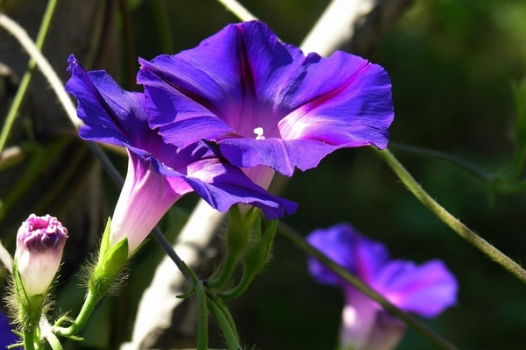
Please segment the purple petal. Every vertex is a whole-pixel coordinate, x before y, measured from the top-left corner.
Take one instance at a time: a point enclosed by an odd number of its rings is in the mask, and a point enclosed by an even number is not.
[[[271,195],[262,188],[256,185],[238,168],[225,163],[221,163],[217,158],[212,158],[194,162],[188,169],[188,174],[183,178],[186,183],[214,208],[222,212],[226,212],[233,204],[250,204],[262,209],[268,219],[275,219],[283,217],[285,212],[291,214],[295,212],[297,208],[297,204],[282,198]],[[178,173],[164,166],[160,163],[155,161],[151,163],[157,171],[166,176],[177,176]]]
[[[320,251],[333,261],[353,274],[359,274],[362,270],[367,271],[385,261],[387,253],[380,244],[368,244],[373,243],[361,237],[359,233],[350,225],[345,223],[341,223],[333,226],[325,230],[321,229],[314,231],[307,236],[307,240],[312,246]],[[315,259],[310,257],[309,262],[309,272],[318,282],[328,284],[340,284],[344,282],[333,272]],[[359,247],[359,243],[366,249]]]
[[[433,260],[419,266],[409,261],[393,261],[386,265],[382,272],[377,276],[371,286],[386,297],[388,300],[405,311],[413,312],[426,317],[434,317],[441,313],[444,309],[455,304],[458,287],[458,283],[452,274],[442,262],[438,260]]]
[[[352,234],[352,226],[345,224],[339,224],[326,230],[320,229],[311,232],[306,238],[308,243],[320,251],[333,261],[342,267],[352,272],[355,266],[352,254],[353,239]],[[317,282],[326,284],[335,285],[339,284],[342,280],[335,273],[324,265],[320,263],[317,259],[310,257],[308,260],[308,268],[311,275]]]
[[[320,229],[313,232],[307,236],[307,240],[311,245],[319,250],[339,265],[363,280],[367,282],[371,275],[375,274],[383,265],[386,262],[388,255],[386,248],[382,245],[365,238],[349,224],[341,223],[324,230]],[[309,258],[309,272],[318,282],[328,284],[338,284],[345,283],[333,272],[313,258]]]
[[[356,147],[368,145],[373,145],[379,148],[383,148],[387,146],[388,135],[387,130],[393,119],[393,111],[390,80],[385,72],[380,66],[369,63],[361,58],[341,52],[337,52],[327,59],[321,58],[318,62],[312,63],[309,67],[308,73],[301,82],[302,86],[294,91],[294,110],[281,120],[279,127],[283,139],[307,139],[334,146],[334,149],[344,147]],[[318,90],[311,87],[317,86]]]
[[[144,98],[142,94],[124,91],[105,71],[97,71],[87,72],[72,54],[68,60],[69,64],[68,71],[72,74],[65,87],[67,92],[75,96],[78,102],[77,113],[80,119],[85,123],[80,130],[80,135],[83,139],[113,144],[135,149],[136,153],[143,153],[140,149],[146,146],[148,140],[153,136],[147,122],[147,115],[144,106]]]
[[[370,284],[374,276],[378,274],[388,262],[389,254],[387,248],[382,243],[376,242],[365,237],[360,234],[356,236],[355,241],[354,255],[355,263],[355,272],[358,277],[368,284]]]
[[[287,176],[292,176],[295,165],[302,170],[310,169],[317,166],[321,159],[327,154],[333,151],[334,147],[316,141],[308,140],[294,140],[288,141],[277,138],[258,140],[246,138],[229,138],[220,142],[220,149],[223,155],[233,164],[242,167],[254,167],[261,164],[268,166],[278,172]],[[307,148],[310,152],[304,152]]]
[[[229,26],[200,44],[197,48],[172,56],[159,56],[151,62],[141,61],[142,66],[137,82],[144,84],[150,116],[150,126],[160,128],[160,133],[166,141],[181,147],[202,139],[220,143],[222,152],[229,161],[240,167],[266,165],[290,177],[295,167],[304,170],[315,167],[324,156],[339,148],[373,145],[379,148],[386,148],[388,136],[387,130],[393,118],[390,80],[382,68],[350,54],[338,52],[328,59],[314,54],[304,56],[299,49],[279,42],[276,36],[262,22],[247,22]],[[255,143],[255,128],[261,128],[265,139]],[[176,132],[181,127],[185,132]]]
[[[277,122],[288,112],[282,111],[277,114],[272,110],[277,87],[275,83],[286,72],[298,64],[283,44],[279,43],[276,36],[261,22],[249,22],[251,24],[229,25],[215,35],[203,41],[197,48],[185,51],[173,56],[162,55],[149,62],[140,59],[141,69],[138,75],[138,82],[145,85],[145,92],[151,103],[150,123],[154,127],[161,127],[161,132],[166,140],[181,147],[203,138],[213,140],[230,133],[238,133],[245,136],[252,136],[254,128],[258,126],[268,129],[267,125],[272,125],[276,131]],[[195,118],[201,121],[208,119],[205,123],[213,123],[213,127],[205,130],[205,134],[196,132],[182,136],[171,134],[166,127],[172,123]],[[295,54],[300,58],[304,57],[297,48]]]

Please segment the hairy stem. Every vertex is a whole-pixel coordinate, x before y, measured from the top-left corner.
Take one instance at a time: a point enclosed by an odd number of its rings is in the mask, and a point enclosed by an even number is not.
[[[198,329],[197,350],[208,350],[208,315],[207,298],[205,288],[202,281],[198,281],[194,284],[194,288],[197,300],[198,314]]]
[[[214,316],[224,336],[228,346],[228,350],[240,350],[242,349],[239,343],[238,339],[229,322],[227,318],[220,307],[212,300],[208,299],[208,303],[207,304],[211,312]]]
[[[386,162],[401,180],[407,188],[418,200],[441,220],[460,236],[481,251],[490,257],[494,261],[499,264],[523,282],[526,283],[526,271],[518,264],[512,260],[488,242],[474,232],[454,217],[432,198],[422,188],[411,175],[394,156],[388,149],[380,151],[375,150],[376,154]]]
[[[31,327],[31,329],[25,330],[24,329],[23,336],[24,350],[33,350],[35,349],[34,344],[35,331],[35,327]]]
[[[53,332],[58,335],[66,337],[70,337],[76,335],[83,327],[85,325],[91,314],[102,297],[102,295],[95,295],[89,290],[81,310],[78,315],[74,322],[67,328],[59,327],[54,327]]]

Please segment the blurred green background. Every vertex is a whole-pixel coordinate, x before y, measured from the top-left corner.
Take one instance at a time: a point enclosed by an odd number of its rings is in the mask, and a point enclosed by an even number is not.
[[[490,173],[498,170],[513,158],[512,128],[515,114],[511,82],[520,80],[526,74],[526,2],[515,0],[416,0],[383,40],[370,60],[385,67],[391,77],[396,117],[391,129],[391,141],[443,151],[463,158]],[[408,192],[385,164],[369,149],[339,150],[326,158],[317,169],[296,173],[283,192],[283,196],[300,204],[298,212],[284,220],[304,234],[318,227],[326,227],[347,220],[370,238],[386,243],[394,258],[413,260],[420,263],[433,258],[441,258],[457,277],[460,285],[458,304],[436,319],[423,321],[462,349],[526,349],[526,286],[459,237],[430,213]],[[338,289],[317,284],[307,275],[305,254],[278,235],[273,260],[242,297],[231,304],[244,343],[266,350],[297,349],[332,349],[336,346],[343,298]],[[430,194],[459,219],[518,262],[526,260],[526,193],[503,195],[491,193],[486,183],[454,165],[440,160],[419,157],[393,148],[393,152]],[[127,63],[123,33],[120,82],[133,88],[133,76],[137,70],[136,55],[149,60],[162,53],[173,53],[196,46],[200,41],[237,19],[217,2],[210,0],[151,1],[129,0],[132,32],[127,34],[133,44],[132,75]],[[243,4],[259,18],[271,27],[283,41],[299,45],[328,3],[328,0],[244,0]],[[415,350],[433,347],[410,328],[399,349]],[[118,193],[106,177],[109,208],[113,206]],[[177,205],[189,211],[197,198],[191,195]],[[119,299],[111,299],[122,308],[129,290],[125,290]],[[132,279],[137,275],[132,266]]]

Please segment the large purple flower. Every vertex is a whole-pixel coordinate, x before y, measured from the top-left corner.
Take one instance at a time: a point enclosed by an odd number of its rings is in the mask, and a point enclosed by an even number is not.
[[[430,318],[438,315],[446,308],[455,304],[458,285],[453,275],[440,260],[431,260],[419,266],[410,261],[400,260],[390,260],[385,246],[364,237],[349,224],[341,223],[325,230],[316,230],[307,237],[309,243],[321,251],[334,261],[351,272],[392,303],[404,311],[415,313],[421,316]],[[380,305],[357,290],[315,259],[309,258],[309,272],[320,283],[341,286],[345,294],[346,304],[344,308],[341,335],[341,343],[342,349],[388,350],[394,348],[404,334],[405,325],[382,309]]]
[[[111,226],[111,242],[112,246],[127,236],[130,256],[174,202],[189,192],[195,191],[213,207],[223,212],[236,203],[251,204],[261,208],[269,219],[274,219],[283,216],[284,212],[291,213],[295,211],[296,204],[269,194],[263,189],[255,184],[238,168],[231,165],[220,156],[218,151],[204,142],[189,143],[182,149],[170,144],[165,143],[157,131],[150,128],[147,121],[148,117],[143,94],[125,91],[104,71],[86,72],[74,56],[70,56],[68,70],[72,75],[66,86],[66,90],[77,98],[78,102],[77,112],[79,117],[86,124],[80,128],[80,136],[87,140],[109,143],[126,147],[130,158],[125,183],[116,207]]]
[[[217,142],[223,155],[236,166],[248,168],[264,165],[290,177],[296,167],[303,170],[315,167],[324,156],[339,148],[372,145],[382,149],[387,146],[388,134],[387,130],[393,119],[390,81],[383,68],[351,54],[336,52],[329,58],[323,58],[313,52],[306,56],[297,48],[280,42],[274,33],[264,23],[256,21],[230,25],[204,41],[197,47],[172,56],[162,54],[151,61],[140,60],[141,68],[137,81],[144,85],[150,116],[150,126],[158,128],[166,142],[182,147],[201,139]],[[265,187],[272,177],[273,170],[261,167],[247,172],[255,181]]]

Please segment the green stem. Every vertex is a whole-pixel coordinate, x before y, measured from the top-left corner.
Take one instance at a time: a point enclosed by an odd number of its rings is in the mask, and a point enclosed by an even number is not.
[[[207,304],[209,309],[214,316],[224,336],[228,346],[228,350],[240,350],[242,349],[237,338],[236,334],[233,330],[229,323],[227,318],[217,304],[213,300],[209,299]]]
[[[487,255],[494,261],[499,264],[523,282],[526,283],[526,271],[518,264],[512,260],[455,218],[426,193],[411,175],[398,161],[388,149],[382,151],[374,150],[392,169],[395,173],[402,181],[409,191],[425,206],[459,235],[474,246]]]
[[[213,300],[216,304],[216,305],[222,312],[230,326],[236,338],[239,339],[239,334],[233,318],[226,305],[222,299],[211,293]]]
[[[61,344],[59,340],[53,333],[50,333],[46,335],[46,338],[48,342],[53,350],[63,350],[62,344]]]
[[[456,347],[438,334],[421,323],[418,320],[407,314],[392,304],[379,294],[368,286],[362,281],[334,262],[324,254],[306,242],[304,238],[292,228],[281,222],[278,227],[278,231],[298,247],[308,254],[311,255],[334,272],[340,277],[370,298],[379,303],[384,309],[402,320],[410,326],[436,346],[443,349],[457,349]]]
[[[240,256],[242,252],[240,251],[232,252],[231,250],[227,250],[227,254],[220,276],[217,278],[208,282],[208,286],[212,288],[220,288],[224,286],[228,281],[231,277],[239,260]]]
[[[256,244],[248,247],[245,253],[244,270],[241,280],[237,286],[230,290],[219,294],[220,297],[224,299],[234,299],[240,296],[248,287],[257,274],[262,270],[269,258],[275,236],[278,223],[278,220],[272,220],[269,224],[259,241],[252,242]]]
[[[5,148],[7,140],[21,105],[27,92],[32,76],[34,70],[36,65],[35,61],[32,57],[29,61],[27,69],[23,76],[12,104],[5,121],[4,125],[0,134],[0,155]],[[49,0],[43,18],[36,41],[36,47],[41,51],[45,42],[50,26],[51,21],[54,14],[57,3],[57,0]]]
[[[225,260],[220,276],[208,282],[208,286],[212,288],[220,288],[224,286],[232,276],[240,258],[246,248],[249,241],[250,229],[260,212],[259,210],[253,208],[242,214],[239,206],[234,206],[229,209],[229,215],[228,230],[226,239],[227,253]]]
[[[256,274],[249,274],[245,272],[242,277],[239,283],[236,287],[232,289],[218,294],[220,298],[227,300],[231,300],[236,298],[243,294],[251,283],[254,278]]]
[[[54,333],[60,336],[69,337],[76,335],[83,327],[86,323],[91,314],[100,300],[102,296],[93,294],[90,290],[87,295],[81,310],[78,315],[76,319],[70,326],[66,328],[62,327],[54,327],[53,333]]]
[[[197,350],[208,350],[208,315],[207,298],[205,288],[202,281],[198,281],[198,282],[194,284],[194,288],[197,300],[198,314],[198,329]]]
[[[24,330],[23,335],[24,350],[33,350],[35,349],[34,345],[35,329],[34,327],[30,327],[30,329],[28,329]]]

